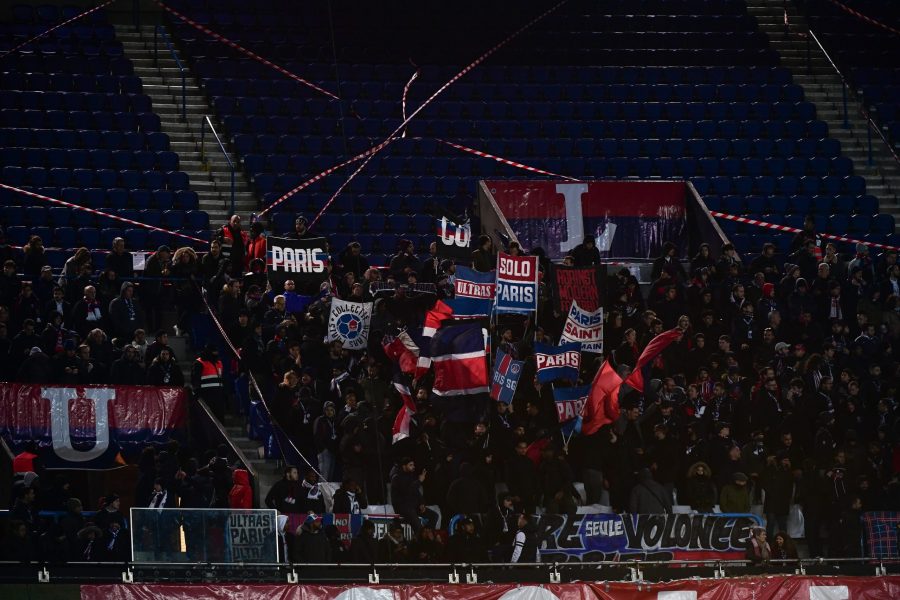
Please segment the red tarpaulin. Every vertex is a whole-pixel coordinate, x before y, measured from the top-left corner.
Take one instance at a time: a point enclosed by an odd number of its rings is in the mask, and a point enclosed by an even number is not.
[[[676,581],[667,583],[586,583],[531,585],[452,585],[340,586],[302,585],[162,585],[153,584],[87,585],[81,587],[81,600],[234,600],[276,599],[281,600],[781,600],[793,599],[816,600],[885,600],[900,598],[900,576],[862,577],[771,576]]]

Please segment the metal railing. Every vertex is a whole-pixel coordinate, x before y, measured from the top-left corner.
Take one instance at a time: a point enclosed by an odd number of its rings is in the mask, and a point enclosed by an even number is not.
[[[228,164],[231,172],[230,189],[230,214],[234,214],[235,210],[235,173],[236,171],[234,163],[230,158],[225,147],[215,129],[209,116],[205,114],[201,121],[201,131],[200,154],[201,161],[206,169],[209,170],[209,166],[205,151],[205,131],[208,126],[221,152]]]
[[[900,156],[892,145],[883,131],[872,118],[866,106],[864,97],[860,103],[860,114],[866,120],[867,128],[867,166],[874,166],[873,153],[873,139],[872,132],[874,131],[883,142],[896,162],[900,165]],[[810,39],[814,40],[842,82],[843,108],[843,127],[849,130],[848,97],[848,90],[852,88],[836,64],[832,59],[821,42],[810,28],[807,39],[807,70],[811,72]]]
[[[154,28],[154,66],[158,67],[158,40],[161,35],[164,42],[176,64],[180,72],[181,78],[181,108],[182,120],[186,122],[186,69],[179,58],[177,52],[167,34],[163,25],[156,25]]]

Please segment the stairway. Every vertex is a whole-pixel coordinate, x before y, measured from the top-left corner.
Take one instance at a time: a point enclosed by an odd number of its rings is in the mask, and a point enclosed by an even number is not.
[[[840,140],[842,154],[853,161],[854,173],[866,178],[866,192],[878,198],[880,212],[894,215],[895,222],[900,223],[900,167],[880,137],[872,132],[872,165],[868,165],[868,125],[861,112],[862,105],[858,102],[854,91],[847,88],[847,128],[844,124],[843,111],[843,87],[841,79],[815,41],[809,38],[804,18],[791,3],[783,0],[746,0],[748,13],[756,18],[760,29],[768,35],[771,46],[779,53],[782,65],[791,71],[795,82],[803,87],[806,99],[815,104],[818,118],[827,123],[830,137]],[[787,6],[789,26],[786,33],[784,21],[785,6]],[[810,59],[807,65],[807,47]]]
[[[172,150],[179,155],[180,169],[189,175],[191,189],[197,192],[199,197],[199,208],[209,214],[211,225],[214,230],[224,224],[230,215],[231,183],[231,171],[208,128],[205,133],[205,163],[201,161],[200,146],[202,117],[209,115],[215,129],[222,137],[224,129],[215,116],[213,110],[186,65],[186,89],[185,103],[187,122],[181,116],[181,72],[160,36],[159,43],[158,65],[154,60],[154,25],[144,25],[138,33],[131,24],[115,25],[117,38],[122,42],[125,55],[134,64],[135,74],[142,79],[144,93],[151,98],[154,112],[160,116],[163,132],[169,136]],[[235,212],[246,217],[257,210],[257,202],[238,164],[235,181]],[[228,150],[227,140],[223,139],[223,143]],[[229,157],[237,161],[231,153]]]
[[[264,455],[264,447],[258,442],[250,439],[247,434],[247,427],[244,418],[230,415],[226,415],[224,426],[227,434],[237,448],[241,450],[256,473],[259,492],[260,509],[264,507],[263,501],[273,485],[282,478],[282,463],[274,459],[266,459]]]

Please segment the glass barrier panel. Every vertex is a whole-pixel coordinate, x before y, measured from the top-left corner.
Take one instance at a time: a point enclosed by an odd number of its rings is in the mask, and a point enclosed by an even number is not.
[[[133,563],[148,562],[192,563],[201,562],[224,563],[279,563],[280,546],[277,525],[276,511],[269,509],[227,509],[131,508],[131,536]]]

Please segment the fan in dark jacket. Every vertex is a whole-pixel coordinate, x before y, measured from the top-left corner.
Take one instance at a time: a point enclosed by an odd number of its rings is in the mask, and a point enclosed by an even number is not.
[[[310,514],[298,531],[293,543],[294,553],[293,560],[297,562],[316,563],[320,564],[330,562],[332,558],[331,546],[322,526],[322,517],[315,514]]]
[[[368,507],[367,499],[365,494],[358,483],[351,479],[345,479],[340,488],[333,494],[333,502],[332,513],[339,514],[359,514],[364,509]]]
[[[284,470],[283,478],[277,482],[271,487],[264,500],[265,506],[269,508],[278,510],[279,513],[286,514],[303,512],[301,499],[304,494],[299,483],[299,472],[297,467],[289,465]],[[336,510],[332,512],[340,512]]]
[[[486,513],[490,504],[490,499],[481,481],[475,477],[474,469],[470,463],[463,463],[460,468],[460,476],[450,484],[447,496],[447,505],[451,514]]]
[[[687,476],[680,499],[682,503],[690,505],[695,510],[702,513],[709,513],[717,503],[718,495],[716,487],[712,480],[712,473],[710,467],[704,462],[696,462],[688,469]]]
[[[108,312],[112,327],[112,336],[119,337],[126,342],[133,339],[135,330],[144,328],[145,322],[144,311],[140,303],[134,296],[134,285],[127,281],[122,284],[119,297],[110,302]]]
[[[375,563],[378,557],[377,552],[377,543],[374,538],[375,526],[372,521],[364,520],[358,533],[352,540],[350,550],[350,562],[358,564],[370,564]]]
[[[650,469],[644,468],[639,472],[637,484],[632,489],[629,504],[629,512],[633,514],[663,514],[672,512],[672,498],[662,485],[654,481]]]
[[[124,350],[122,357],[112,363],[110,374],[110,382],[116,385],[144,385],[146,381],[146,375],[144,369],[140,363],[138,350],[129,344]]]
[[[167,348],[163,348],[157,357],[154,358],[147,371],[147,377],[146,381],[148,385],[161,386],[184,387],[184,378],[182,370],[172,356],[171,351]]]

